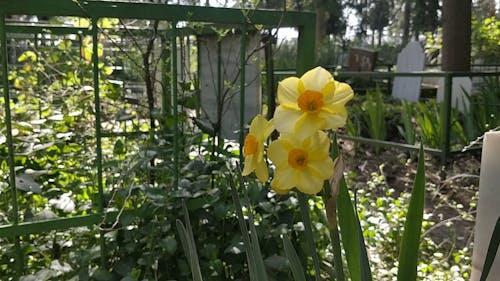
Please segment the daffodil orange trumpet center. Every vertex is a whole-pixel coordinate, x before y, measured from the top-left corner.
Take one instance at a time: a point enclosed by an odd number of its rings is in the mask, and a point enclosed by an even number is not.
[[[305,150],[301,149],[293,149],[289,151],[288,156],[288,162],[291,167],[295,169],[300,169],[304,168],[307,164],[308,160],[308,154]]]
[[[300,94],[300,95],[297,100],[298,105],[301,110],[308,113],[319,113],[324,104],[323,98],[324,98],[323,94],[320,92],[308,90],[307,90]]]
[[[258,142],[256,137],[250,134],[249,134],[245,137],[243,151],[244,156],[252,155],[256,153],[258,148]]]

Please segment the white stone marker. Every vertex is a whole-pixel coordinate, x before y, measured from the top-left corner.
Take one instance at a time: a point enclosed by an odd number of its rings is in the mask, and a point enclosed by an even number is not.
[[[481,275],[489,244],[492,233],[497,220],[500,215],[500,132],[489,132],[485,134],[483,144],[479,188],[479,196],[474,237],[474,241],[472,265],[472,281],[478,281]],[[495,281],[500,280],[500,247],[494,262],[491,268],[487,281]]]
[[[468,111],[469,107],[469,101],[465,95],[464,91],[469,95],[471,94],[472,86],[472,80],[468,77],[453,77],[452,82],[452,91],[451,106],[459,110],[464,113]],[[437,94],[437,102],[444,102],[444,78],[439,79]]]
[[[400,53],[397,60],[396,72],[404,72],[423,71],[425,62],[425,54],[419,42],[411,41],[407,45]],[[418,101],[420,96],[422,77],[395,77],[392,92],[393,97],[406,100],[412,102]]]
[[[226,101],[222,115],[222,137],[228,139],[237,140],[240,123],[240,80],[239,76],[240,58],[240,34],[229,34],[224,37],[221,42],[221,54],[222,90],[223,94],[229,87],[226,97]],[[217,42],[218,39],[216,35],[205,35],[198,37],[199,43],[200,60],[201,98],[201,106],[212,122],[216,122],[217,110]],[[245,70],[245,79],[246,83],[245,92],[245,123],[248,124],[256,114],[260,112],[261,98],[261,80],[260,57],[261,53],[257,52],[248,60]],[[247,55],[259,45],[260,34],[255,34],[247,36]],[[234,84],[229,84],[234,81]]]

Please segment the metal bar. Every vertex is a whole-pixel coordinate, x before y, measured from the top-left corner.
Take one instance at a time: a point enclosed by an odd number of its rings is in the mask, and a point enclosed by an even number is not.
[[[370,144],[383,146],[390,147],[394,147],[407,150],[411,150],[418,151],[420,148],[420,146],[400,143],[396,142],[386,141],[367,138],[362,137],[348,136],[349,135],[337,134],[338,138],[341,139],[351,140],[357,142]],[[437,155],[441,155],[442,151],[441,149],[425,148],[424,147],[424,151],[433,154]]]
[[[266,71],[265,75],[266,79],[266,84],[267,106],[267,119],[269,120],[274,117],[274,112],[276,108],[276,100],[275,83],[273,69],[274,69],[273,52],[272,48],[274,39],[272,36],[271,29],[266,36],[264,41],[265,45],[265,66]]]
[[[99,223],[102,219],[100,215],[96,214],[91,214],[93,215],[78,216],[67,218],[61,218],[44,221],[30,222],[20,223],[17,225],[4,225],[0,226],[0,237],[13,237],[23,235],[42,233],[48,232],[52,230],[59,230],[57,229],[66,230],[72,227],[88,226],[93,225]]]
[[[29,34],[34,33],[48,33],[56,35],[80,34],[87,35],[91,35],[91,30],[88,28],[68,26],[45,25],[41,24],[36,25],[23,23],[7,23],[5,28],[8,33],[25,33]]]
[[[92,18],[92,39],[93,49],[92,54],[93,74],[94,96],[95,127],[96,133],[96,153],[97,175],[98,199],[98,213],[99,217],[103,217],[104,204],[103,183],[103,171],[102,162],[101,123],[100,100],[99,66],[98,49],[99,42],[98,39],[98,18]],[[105,256],[105,245],[104,234],[101,230],[100,235],[101,266],[104,266],[106,261]]]
[[[5,27],[5,17],[2,13],[0,20],[0,33],[1,55],[3,85],[4,103],[5,117],[6,133],[6,141],[8,152],[9,178],[9,183],[11,191],[12,201],[11,200],[12,205],[13,227],[17,229],[19,222],[19,212],[17,198],[15,163],[12,129],[12,120],[10,104],[10,94],[8,74],[8,55],[6,34]],[[15,242],[16,256],[15,260],[16,264],[16,279],[19,279],[24,267],[23,255],[21,249],[19,236],[15,236]]]
[[[241,34],[240,51],[240,100],[239,109],[240,113],[239,136],[239,151],[240,163],[243,163],[244,159],[243,150],[244,137],[245,117],[245,105],[246,71],[246,61],[247,29],[247,25],[245,22],[242,26]]]
[[[337,71],[335,77],[346,77],[350,78],[361,77],[386,78],[401,77],[444,77],[449,74],[451,74],[456,77],[465,77],[488,76],[500,76],[500,72],[422,72],[418,71],[414,72],[363,72],[341,71]],[[295,75],[295,71],[291,70],[279,70],[274,72],[275,75],[284,76]]]
[[[120,132],[106,132],[101,131],[101,138],[110,138],[119,137],[132,138],[136,138],[140,136],[145,136],[149,134],[150,134],[150,132],[144,131],[140,131]]]
[[[208,7],[181,5],[166,5],[162,3],[139,3],[111,1],[72,1],[50,0],[38,1],[40,0],[0,0],[0,6],[5,14],[19,14],[49,16],[72,16],[96,18],[110,17],[113,18],[127,18],[157,20],[177,21],[187,19],[194,22],[203,22],[232,24],[236,23],[240,24],[248,21],[252,23],[273,26],[280,24],[281,27],[290,26],[295,26],[313,23],[315,22],[315,17],[314,13],[306,12],[296,12],[290,11],[285,13],[281,11],[259,10],[253,10],[252,13],[242,14],[241,9]]]
[[[402,77],[445,77],[446,75],[451,74],[456,77],[463,77],[486,76],[499,76],[500,72],[426,72],[422,71],[408,72],[361,72],[343,71],[339,71],[336,76],[343,77],[353,77],[368,76],[376,78]]]
[[[296,74],[301,75],[308,70],[312,68],[315,62],[315,38],[316,28],[315,24],[316,20],[316,16],[314,14],[312,21],[309,21],[298,27],[299,33],[297,41],[297,57]]]
[[[453,74],[447,74],[444,79],[444,98],[442,106],[441,114],[442,130],[443,128],[442,135],[442,144],[441,151],[442,149],[441,160],[441,164],[443,167],[446,166],[448,156],[450,148],[450,144],[451,126],[450,122],[451,116],[451,100],[452,92]]]
[[[213,149],[212,156],[215,156],[216,146],[218,146],[219,138],[221,137],[221,133],[222,125],[221,127],[222,117],[223,101],[222,97],[222,93],[224,89],[224,86],[222,72],[222,43],[223,37],[217,40],[217,85],[216,99],[217,103],[216,108],[216,115],[217,113],[216,120],[216,126],[214,134],[214,145]]]
[[[98,214],[92,214],[88,215],[82,215],[71,217],[58,218],[41,221],[25,222],[14,225],[4,225],[0,226],[0,237],[13,237],[32,234],[45,233],[55,230],[66,230],[69,228],[85,226],[90,226],[100,224],[104,220],[102,216]],[[119,211],[113,212],[105,213],[106,220],[111,221],[115,221],[118,217]],[[120,215],[129,214],[137,215],[137,210],[126,210]]]
[[[202,111],[201,108],[201,71],[202,67],[201,62],[201,45],[198,37],[194,37],[196,38],[196,52],[197,58],[196,79],[196,83],[195,88],[197,104],[196,109],[196,113],[199,117]]]
[[[99,195],[98,208],[98,213],[101,215],[103,212],[104,206],[102,164],[102,144],[101,137],[102,139],[101,124],[100,97],[99,69],[98,46],[99,43],[98,38],[98,27],[97,23],[98,19],[95,17],[92,21],[92,44],[93,52],[92,56],[93,72],[94,98],[94,103],[96,139],[96,148],[97,180],[98,191]]]
[[[0,43],[2,47],[2,56],[1,54],[2,64],[3,91],[4,101],[5,118],[6,132],[6,140],[8,152],[9,176],[9,183],[11,191],[12,201],[12,217],[14,224],[18,224],[19,220],[18,209],[17,197],[15,166],[15,153],[13,144],[12,125],[12,121],[10,103],[10,90],[8,76],[8,56],[6,35],[5,28],[5,18],[2,16],[0,20]]]
[[[171,88],[172,92],[173,120],[174,131],[173,146],[173,153],[174,179],[173,188],[177,189],[178,182],[179,176],[179,141],[178,110],[177,69],[177,23],[178,22],[174,21],[170,24],[172,25],[171,38]]]
[[[39,63],[39,59],[40,55],[39,51],[38,38],[39,33],[34,33],[34,50],[36,54],[36,62]],[[41,99],[37,99],[38,107],[38,118],[41,119],[42,119],[42,104]],[[41,72],[37,71],[36,76],[37,77],[36,84],[38,91],[40,88],[40,77],[41,79],[40,73]]]
[[[48,25],[40,24],[34,25],[30,23],[26,23],[6,22],[6,27],[7,33],[22,34],[41,33],[46,34],[61,35],[78,34],[91,36],[91,31],[89,28],[81,27],[76,27],[61,25]],[[135,27],[129,26],[127,27],[118,25],[118,26],[111,28],[105,28],[101,27],[101,30],[105,30],[108,34],[117,35],[123,34],[127,35],[131,34],[141,36],[148,36],[155,32],[153,29]],[[189,27],[177,28],[177,33],[178,35],[211,34],[216,34],[213,28],[223,28],[227,27],[227,24],[208,24],[203,26],[198,26],[195,28]],[[170,37],[170,29],[158,29],[159,32],[163,32]],[[54,40],[50,39],[40,38],[40,40]]]
[[[465,77],[488,76],[500,76],[500,72],[426,72],[422,71],[406,72],[385,72],[355,71],[336,71],[335,77],[346,77],[350,78],[361,77],[385,78],[404,77],[443,77],[450,73],[457,77]],[[284,76],[297,75],[296,71],[291,69],[285,70],[278,70],[274,71],[274,75],[280,76]]]

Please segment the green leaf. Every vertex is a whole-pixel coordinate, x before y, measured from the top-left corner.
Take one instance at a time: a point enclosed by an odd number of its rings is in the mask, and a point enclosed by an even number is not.
[[[488,248],[486,257],[485,262],[483,266],[483,271],[481,275],[480,281],[486,281],[487,278],[490,270],[495,259],[496,253],[497,253],[500,242],[500,216],[497,220]]]
[[[96,280],[100,281],[104,281],[113,280],[113,276],[111,273],[104,269],[97,269],[97,270],[93,272],[92,277]]]
[[[300,260],[291,242],[288,237],[289,236],[284,235],[282,238],[284,246],[285,253],[287,257],[290,264],[291,271],[295,281],[306,281],[306,279],[304,273],[305,272],[300,262]]]
[[[288,259],[282,256],[274,254],[274,255],[267,257],[264,262],[267,267],[275,271],[284,272],[288,269],[289,265]]]
[[[184,219],[186,223],[186,227],[180,220],[176,220],[177,230],[178,230],[184,252],[188,259],[188,261],[193,277],[193,281],[202,281],[203,279],[201,273],[197,251],[196,245],[194,240],[192,228],[190,223],[189,214],[186,205],[184,201],[182,201],[182,205],[184,214]]]
[[[26,51],[20,55],[18,59],[18,62],[22,62],[28,59],[33,62],[36,62],[37,58],[37,54],[35,52],[31,51]]]
[[[338,220],[342,241],[343,248],[346,254],[346,258],[350,275],[352,281],[367,281],[372,280],[371,271],[363,237],[357,213],[352,203],[344,177],[340,179],[337,209]],[[339,154],[336,137],[333,138],[332,155],[335,159]]]
[[[349,195],[345,180],[346,179],[342,178],[340,184],[338,203],[338,213],[339,225],[342,238],[342,244],[346,254],[346,258],[350,275],[352,281],[371,280],[371,272],[366,251],[362,234],[357,215],[355,211]]]
[[[314,241],[312,229],[312,224],[310,219],[308,199],[307,195],[301,192],[298,192],[298,195],[300,211],[304,226],[305,232],[305,239],[309,249],[310,253],[309,253],[312,257],[316,280],[317,281],[321,280],[320,271],[320,261],[316,250],[316,246]]]
[[[117,139],[114,145],[113,150],[113,154],[116,155],[122,155],[126,153],[126,149],[124,144],[122,140],[121,139]]]
[[[258,275],[258,281],[267,280],[266,267],[262,255],[259,242],[254,220],[252,207],[250,204],[250,200],[248,196],[248,191],[244,182],[244,178],[241,174],[241,170],[238,169],[238,175],[240,186],[244,193],[244,198],[248,204],[248,221],[250,232],[251,243],[252,251],[254,252],[254,256],[256,264],[256,268]]]
[[[161,240],[162,249],[163,247],[169,256],[173,255],[177,249],[177,240],[174,240],[176,239],[169,237],[167,237]]]
[[[417,277],[417,268],[420,240],[424,205],[425,183],[425,171],[423,146],[421,143],[417,172],[415,179],[405,224],[404,232],[401,243],[399,258],[399,263],[397,279],[399,281],[414,281]]]
[[[241,232],[243,237],[243,241],[245,248],[248,265],[250,276],[250,280],[255,281],[264,281],[268,280],[267,275],[265,271],[262,267],[263,263],[262,257],[258,248],[253,243],[255,240],[256,234],[255,227],[252,228],[255,235],[252,240],[250,237],[247,225],[242,211],[242,207],[234,181],[231,174],[229,178],[229,183],[231,188],[233,200]],[[240,181],[242,180],[241,173],[240,175]],[[245,185],[241,182],[240,182],[241,186]]]

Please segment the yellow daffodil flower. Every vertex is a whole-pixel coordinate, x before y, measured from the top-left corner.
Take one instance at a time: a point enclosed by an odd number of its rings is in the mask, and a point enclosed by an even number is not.
[[[268,156],[275,166],[275,171],[271,186],[277,193],[281,194],[285,193],[295,187],[300,191],[307,194],[316,194],[322,189],[324,180],[329,179],[333,174],[333,161],[329,156],[330,139],[328,138],[327,134],[321,131],[319,131],[304,139],[297,138],[294,134],[284,134],[278,139],[270,144],[268,150]]]
[[[257,115],[252,121],[250,125],[249,132],[244,140],[243,153],[245,158],[244,163],[244,167],[242,175],[246,176],[255,171],[257,178],[262,182],[266,182],[269,176],[267,165],[263,155],[264,155],[264,143],[274,129],[273,122],[272,120],[268,121],[261,115]]]
[[[298,138],[303,139],[313,134],[319,130],[336,129],[345,125],[347,117],[347,112],[344,105],[353,98],[353,91],[348,84],[336,81],[328,71],[321,67],[317,67],[303,74],[302,78],[292,77],[287,78],[280,82],[278,86],[277,97],[280,104],[276,110],[274,119],[276,128],[280,133],[294,133]]]

